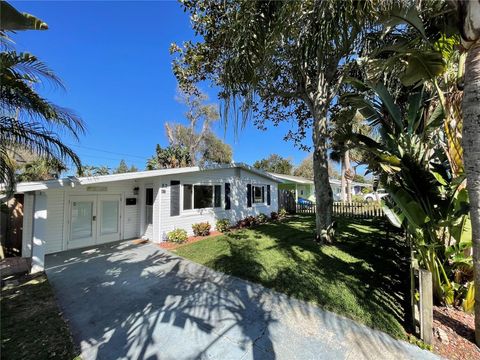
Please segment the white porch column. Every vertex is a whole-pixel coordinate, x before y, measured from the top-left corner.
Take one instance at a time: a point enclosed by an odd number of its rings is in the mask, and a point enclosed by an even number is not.
[[[33,227],[32,248],[32,264],[31,273],[34,273],[44,271],[45,251],[45,244],[47,232],[47,195],[42,192],[38,192],[35,194],[34,207]]]
[[[162,190],[161,185],[156,183],[153,188],[154,199],[153,210],[153,242],[159,243],[163,240],[162,238],[162,234],[160,233],[161,209],[160,205],[161,199],[161,194]]]
[[[30,193],[24,193],[23,216],[23,221],[22,244],[22,257],[29,258],[32,256],[32,242],[33,232],[34,200],[34,195]]]

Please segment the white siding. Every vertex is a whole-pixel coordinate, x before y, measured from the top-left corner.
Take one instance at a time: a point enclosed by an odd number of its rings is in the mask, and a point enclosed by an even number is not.
[[[273,211],[278,211],[278,201],[277,183],[267,178],[242,169],[222,169],[161,177],[161,184],[168,184],[168,187],[162,187],[158,198],[160,206],[160,241],[165,240],[168,232],[174,229],[179,228],[186,230],[189,235],[193,234],[191,226],[196,223],[208,221],[214,230],[217,219],[228,218],[232,224],[241,219],[251,215],[255,216],[261,213],[268,215]],[[222,203],[220,208],[210,209],[183,210],[183,184],[209,184],[213,185],[218,184],[222,185]],[[247,206],[247,184],[271,185],[271,205],[261,204],[253,204],[249,209]],[[179,180],[181,183],[180,199],[181,209],[179,216],[170,216],[170,186],[169,186],[171,180]],[[224,210],[225,205],[224,184],[231,183],[231,210]]]
[[[31,257],[32,253],[32,235],[33,225],[34,199],[34,195],[28,193],[24,195],[23,216],[22,246],[22,257]]]
[[[52,190],[47,192],[47,239],[45,239],[46,253],[50,253],[60,251],[63,249],[64,217],[64,190]]]

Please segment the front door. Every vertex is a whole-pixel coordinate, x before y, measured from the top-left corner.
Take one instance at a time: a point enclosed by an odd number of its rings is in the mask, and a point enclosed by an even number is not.
[[[92,195],[85,196],[70,196],[70,235],[67,247],[69,249],[82,247],[119,240],[121,239],[121,216],[120,209],[121,199],[120,195]]]
[[[96,226],[97,196],[72,196],[70,199],[71,208],[70,217],[70,236],[67,248],[74,248],[83,247],[95,244],[96,236]]]
[[[102,243],[120,240],[120,195],[98,195],[98,208],[97,231],[97,243]]]

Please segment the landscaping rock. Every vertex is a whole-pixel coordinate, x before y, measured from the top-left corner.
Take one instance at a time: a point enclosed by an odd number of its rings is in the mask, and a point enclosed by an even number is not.
[[[448,345],[449,343],[449,339],[447,333],[441,328],[436,328],[434,331],[435,336],[439,339],[442,344]]]

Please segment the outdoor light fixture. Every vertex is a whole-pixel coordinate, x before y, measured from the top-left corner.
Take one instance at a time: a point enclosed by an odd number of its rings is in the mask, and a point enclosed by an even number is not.
[[[135,187],[133,190],[133,194],[136,195],[140,194],[139,193],[139,187]]]

